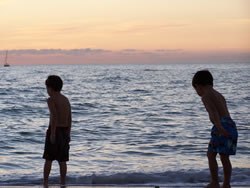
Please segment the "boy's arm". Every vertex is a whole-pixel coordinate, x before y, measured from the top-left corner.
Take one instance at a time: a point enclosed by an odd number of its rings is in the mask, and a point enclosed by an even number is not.
[[[71,132],[72,121],[72,117],[71,106],[69,103],[69,112],[68,123],[70,128],[69,131],[69,136]]]
[[[51,131],[50,140],[53,145],[55,143],[55,139],[56,123],[56,110],[55,105],[52,99],[50,97],[47,101],[50,113],[50,121]]]
[[[209,115],[211,121],[212,120],[213,120],[213,124],[214,123],[216,127],[223,136],[227,137],[231,137],[231,133],[230,135],[223,127],[221,123],[219,114],[216,108],[211,99],[212,98],[207,97],[203,97],[202,100],[205,107]]]

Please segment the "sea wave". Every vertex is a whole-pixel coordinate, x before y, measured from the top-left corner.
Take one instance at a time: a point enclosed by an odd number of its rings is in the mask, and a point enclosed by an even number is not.
[[[82,186],[91,185],[99,185],[122,186],[126,185],[145,186],[152,186],[156,185],[163,186],[182,186],[186,185],[191,186],[201,186],[207,183],[210,177],[208,169],[198,170],[190,169],[192,170],[174,171],[168,171],[160,173],[144,173],[140,172],[134,173],[126,173],[104,174],[95,174],[82,176],[77,173],[73,174],[69,173],[67,181],[68,185],[84,185]],[[19,177],[15,176],[10,177],[4,176],[0,177],[0,186],[5,185],[9,186],[38,185],[42,183],[41,174],[39,178],[34,174],[27,174]],[[231,182],[232,185],[243,186],[250,186],[250,168],[234,168],[233,171]],[[58,176],[53,176],[49,178],[51,184],[56,184],[60,181]],[[219,176],[221,182],[223,180],[222,176]],[[222,170],[220,170],[219,174],[222,174]]]

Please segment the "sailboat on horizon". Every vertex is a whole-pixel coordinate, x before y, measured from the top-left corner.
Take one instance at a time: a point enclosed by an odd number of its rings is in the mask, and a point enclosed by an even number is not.
[[[6,51],[5,60],[4,67],[9,67],[10,66],[7,61],[8,59],[8,51]]]

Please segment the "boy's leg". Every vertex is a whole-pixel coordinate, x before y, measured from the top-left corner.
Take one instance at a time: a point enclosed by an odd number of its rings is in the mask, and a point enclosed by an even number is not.
[[[223,188],[230,188],[230,182],[232,170],[231,161],[230,163],[229,155],[221,154],[220,153],[220,158],[223,166],[224,176],[224,181]]]
[[[51,170],[52,162],[53,161],[46,160],[44,166],[44,186],[48,186],[48,178]]]
[[[211,179],[211,183],[206,187],[216,188],[218,187],[219,188],[218,172],[218,165],[216,159],[216,157],[217,153],[209,151],[207,152],[208,162],[210,171]]]
[[[67,166],[66,162],[59,162],[60,169],[61,183],[63,186],[66,182],[66,176],[67,170]]]

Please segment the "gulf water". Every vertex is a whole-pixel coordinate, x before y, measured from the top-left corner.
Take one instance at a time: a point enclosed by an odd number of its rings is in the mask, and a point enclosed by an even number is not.
[[[90,185],[94,184],[109,185],[181,185],[198,186],[206,184],[209,180],[209,173],[206,155],[212,125],[205,109],[199,97],[192,88],[191,81],[195,72],[201,69],[207,69],[214,75],[214,88],[223,94],[226,99],[231,116],[237,124],[239,135],[237,154],[231,157],[233,168],[232,185],[250,185],[250,64],[234,63],[236,64],[216,64],[140,65],[29,65],[5,67],[0,67],[0,185],[42,185],[44,159],[42,157],[44,147],[45,133],[49,123],[49,113],[46,101],[48,97],[44,83],[48,75],[53,74],[59,75],[64,81],[62,93],[68,97],[72,106],[72,118],[73,118],[70,147],[70,160],[68,164],[68,185]],[[58,165],[55,161],[52,168],[50,182],[56,185],[59,181],[59,172]],[[221,164],[219,161],[220,180],[223,180]]]

